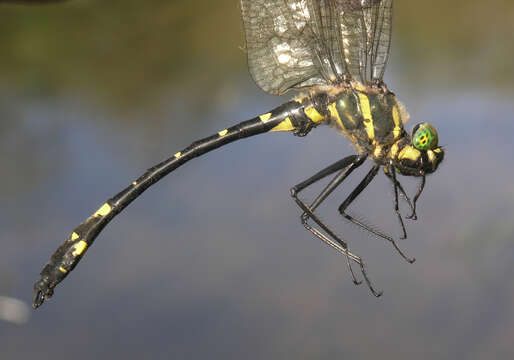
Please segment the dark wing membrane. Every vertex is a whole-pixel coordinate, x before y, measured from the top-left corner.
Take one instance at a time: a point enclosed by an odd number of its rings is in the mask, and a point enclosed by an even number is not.
[[[342,78],[346,71],[340,31],[339,17],[336,11],[336,0],[241,0],[242,15],[245,31],[249,70],[255,82],[265,91],[272,94],[282,94],[290,89],[299,89],[315,85],[329,84]]]
[[[366,84],[382,79],[388,56],[391,32],[392,10],[392,0],[240,0],[245,31],[249,70],[255,82],[265,91],[272,94],[282,94],[291,89],[299,89],[315,85],[331,84],[352,77]]]
[[[336,2],[341,34],[346,61],[347,70],[352,77],[359,80],[364,83],[370,83],[381,81],[383,77],[389,54],[392,28],[392,14],[393,0],[333,0]]]

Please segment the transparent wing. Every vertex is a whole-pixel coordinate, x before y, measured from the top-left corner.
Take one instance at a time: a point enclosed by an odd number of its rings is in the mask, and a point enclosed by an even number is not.
[[[382,78],[388,56],[391,25],[392,0],[241,0],[241,5],[248,57],[249,70],[255,82],[265,91],[272,94],[282,94],[291,89],[299,89],[315,85],[328,84],[341,81],[346,77],[354,77],[363,82],[370,82]]]
[[[393,0],[361,0],[339,1],[335,0],[338,6],[338,11],[341,36],[343,40],[343,46],[346,57],[347,70],[352,77],[359,80],[363,83],[370,83],[382,81],[386,66],[389,54],[392,29],[392,16]]]
[[[334,7],[329,5],[334,1],[290,0],[241,0],[242,15],[245,31],[249,70],[255,82],[265,91],[272,94],[281,94],[292,88],[297,89],[314,85],[327,84],[337,79],[345,60],[341,58],[343,51],[333,51],[340,48],[340,42],[339,35],[333,31],[337,18],[333,12]]]

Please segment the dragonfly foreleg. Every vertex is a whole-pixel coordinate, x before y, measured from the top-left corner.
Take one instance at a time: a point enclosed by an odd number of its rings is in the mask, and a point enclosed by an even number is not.
[[[369,185],[376,175],[381,165],[375,164],[365,177],[358,185],[350,194],[339,207],[339,211],[341,215],[351,222],[380,237],[392,243],[393,246],[397,251],[404,259],[410,263],[413,263],[416,259],[407,257],[401,250],[396,243],[396,241],[390,236],[381,232],[358,220],[354,218],[345,211],[349,205],[353,202],[362,191]]]

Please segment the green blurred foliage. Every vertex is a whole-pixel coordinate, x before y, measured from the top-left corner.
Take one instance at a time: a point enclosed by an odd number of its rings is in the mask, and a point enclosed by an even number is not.
[[[143,103],[166,88],[178,86],[196,88],[202,83],[214,83],[235,68],[244,69],[244,55],[240,48],[243,44],[237,1],[228,0],[217,1],[149,0],[145,1],[123,0],[76,0],[60,4],[41,6],[0,5],[0,78],[18,87],[48,94],[86,91],[98,98],[126,105],[133,103]]]
[[[238,0],[145,0],[71,0],[66,2],[41,6],[31,6],[0,4],[0,80],[16,90],[39,95],[75,94],[86,95],[96,100],[114,107],[127,108],[153,100],[168,91],[197,92],[200,99],[205,98],[222,80],[230,81],[246,71]],[[420,81],[428,81],[434,78],[434,73],[448,78],[448,84],[460,81],[512,86],[512,72],[511,59],[514,53],[514,46],[511,37],[514,32],[514,1],[491,0],[487,2],[476,0],[435,0],[427,1],[395,0],[394,59],[401,62],[403,76],[413,76]]]
[[[405,56],[409,58],[408,67],[415,68],[415,77],[425,81],[432,79],[439,81],[446,76],[448,85],[454,84],[458,81],[467,83],[467,87],[498,87],[514,89],[514,77],[512,61],[514,54],[514,42],[512,38],[514,31],[514,2],[502,0],[454,0],[450,1],[440,0],[421,1],[403,0],[395,0],[395,18],[394,43],[403,48]],[[413,72],[407,67],[406,73],[412,77]]]

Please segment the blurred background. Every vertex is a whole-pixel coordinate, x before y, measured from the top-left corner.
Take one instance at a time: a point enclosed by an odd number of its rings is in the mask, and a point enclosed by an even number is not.
[[[366,259],[370,278],[385,294],[375,299],[364,285],[354,287],[342,257],[313,238],[299,223],[300,212],[288,195],[291,186],[353,151],[347,140],[328,128],[319,128],[303,139],[285,133],[260,136],[231,144],[190,163],[157,184],[120,215],[104,230],[75,271],[57,288],[54,297],[37,311],[30,309],[32,286],[45,262],[73,228],[144,171],[197,139],[267,111],[294,95],[277,98],[263,93],[252,81],[247,71],[238,0],[177,0],[73,0],[43,5],[26,5],[32,1],[0,1],[0,350],[2,359],[45,359],[69,353],[75,358],[176,359],[226,358],[267,359],[358,359],[376,357],[387,359],[512,359],[514,355],[514,189],[513,178],[514,88],[513,59],[514,3],[500,0],[420,1],[396,0],[392,55],[385,80],[407,106],[413,119],[406,127],[428,120],[436,126],[447,157],[437,173],[429,177],[418,207],[419,221],[407,221],[408,238],[399,245],[418,261],[410,266],[400,258],[390,245],[340,220],[337,206],[370,167],[364,167],[320,209],[321,216],[343,234],[354,251]],[[353,214],[399,237],[391,186],[381,175],[352,206]],[[410,194],[416,190],[417,179],[402,179]],[[312,198],[321,187],[304,195]]]

